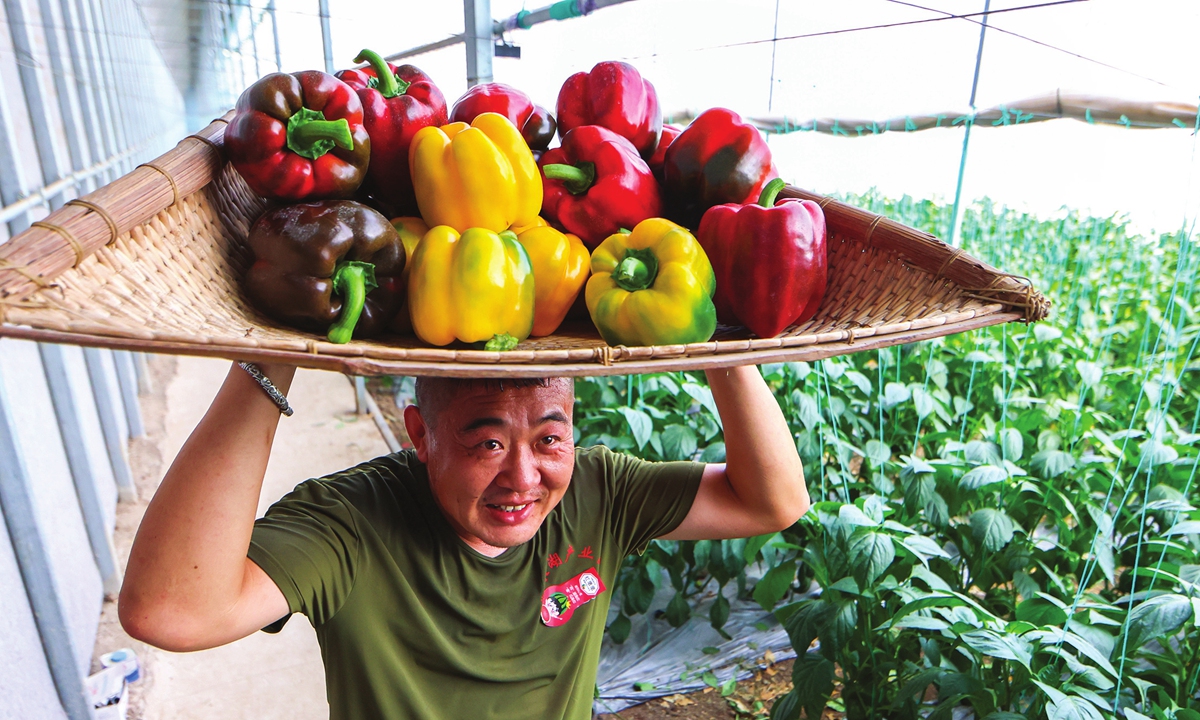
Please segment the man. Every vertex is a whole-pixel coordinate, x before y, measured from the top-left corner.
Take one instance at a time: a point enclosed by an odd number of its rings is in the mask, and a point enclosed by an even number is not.
[[[746,537],[781,530],[805,513],[809,500],[793,438],[769,389],[754,366],[708,371],[708,380],[725,429],[726,464],[648,463],[601,448],[576,449],[572,440],[573,382],[565,378],[536,382],[418,379],[416,405],[405,409],[404,420],[415,450],[380,458],[327,478],[303,482],[256,523],[254,517],[280,409],[249,375],[234,365],[209,410],[168,471],[147,510],[131,551],[119,604],[121,622],[133,637],[172,651],[200,650],[227,643],[262,629],[276,632],[294,611],[308,615],[321,641],[332,718],[565,718],[590,719],[600,643],[616,576],[625,554],[642,551],[650,540]],[[262,372],[286,394],[295,368],[264,365]]]

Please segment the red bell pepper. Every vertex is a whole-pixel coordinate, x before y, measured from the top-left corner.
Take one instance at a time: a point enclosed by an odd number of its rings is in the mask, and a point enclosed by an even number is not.
[[[340,71],[337,76],[355,90],[362,103],[365,126],[372,140],[371,160],[365,190],[388,217],[417,214],[417,207],[408,165],[408,152],[411,141],[416,132],[426,126],[439,126],[447,124],[447,104],[441,92],[427,75],[413,65],[393,66],[375,52],[363,49],[354,62],[368,62],[370,67]]]
[[[740,322],[761,338],[775,337],[790,325],[812,319],[825,294],[827,283],[826,225],[822,209],[812,201],[788,198],[776,202],[776,196],[786,183],[778,178],[769,182],[755,205],[722,204],[705,212],[696,237],[710,259],[716,278],[715,304],[719,321],[726,323]]]
[[[555,120],[548,110],[537,105],[522,91],[502,83],[486,83],[472,87],[454,103],[450,116],[450,122],[461,122],[469,124],[480,114],[487,112],[495,112],[508,118],[519,130],[532,151],[538,152],[545,151],[553,138],[557,128]]]
[[[590,248],[594,248],[610,235],[624,228],[632,228],[643,220],[660,215],[662,204],[657,184],[648,166],[631,143],[623,137],[601,126],[585,125],[572,130],[564,136],[561,146],[547,151],[539,161],[543,176],[543,216],[579,237]]]
[[[657,146],[654,152],[647,162],[656,179],[661,183],[663,176],[663,168],[666,152],[669,147],[684,129],[674,125],[664,124],[662,128],[662,132]]]
[[[294,202],[350,198],[358,189],[366,174],[371,152],[371,140],[363,124],[362,105],[353,90],[335,77],[319,71],[305,71],[292,74],[272,73],[257,81],[244,91],[237,101],[236,114],[225,130],[225,147],[232,163],[255,193],[271,199]]]
[[[768,182],[779,175],[773,165],[769,148],[764,138],[756,128],[742,121],[738,113],[722,108],[714,108],[701,113],[675,140],[665,152],[663,172],[663,194],[667,217],[688,228],[696,228],[705,211],[716,205],[727,203],[746,204],[755,202]]]
[[[643,157],[650,157],[658,143],[662,125],[662,117],[654,87],[633,66],[622,62],[607,61],[596,64],[591,71],[576,73],[567,79],[559,93],[556,112],[560,138],[574,129],[586,125],[600,125],[628,139]]]

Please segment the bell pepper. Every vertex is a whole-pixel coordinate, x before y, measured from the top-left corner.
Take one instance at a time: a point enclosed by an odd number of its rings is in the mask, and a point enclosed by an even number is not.
[[[417,208],[407,161],[409,147],[416,132],[423,127],[444,125],[447,121],[447,104],[440,91],[426,74],[412,65],[393,66],[375,52],[363,49],[354,62],[368,62],[368,67],[340,71],[336,76],[355,90],[363,106],[364,124],[371,139],[371,160],[364,189],[388,216],[416,213]]]
[[[573,129],[587,125],[600,125],[628,139],[644,158],[650,157],[658,143],[662,125],[662,116],[655,89],[631,64],[614,61],[605,61],[594,66],[590,72],[579,72],[569,77],[560,90],[556,111],[559,135],[564,138]]]
[[[405,288],[412,268],[412,257],[417,245],[429,229],[425,222],[419,217],[399,217],[391,219],[391,223],[398,233],[405,251],[406,259],[406,264],[401,278]],[[390,325],[393,331],[403,334],[412,334],[412,326],[408,306],[407,291],[402,293],[400,306]]]
[[[319,71],[304,71],[291,74],[271,73],[248,87],[237,100],[235,115],[225,130],[224,145],[230,160],[252,190],[263,197],[288,202],[349,198],[358,190],[366,174],[371,154],[371,140],[364,126],[362,105],[354,91],[335,77]]]
[[[450,122],[470,123],[481,113],[494,112],[505,116],[516,126],[532,151],[539,152],[547,149],[557,129],[556,121],[549,111],[533,103],[529,96],[520,90],[502,83],[484,83],[471,88],[455,102],[450,114]]]
[[[715,205],[728,203],[747,204],[755,202],[768,182],[779,175],[773,165],[769,148],[761,133],[753,126],[742,122],[738,114],[723,108],[713,108],[702,113],[676,138],[665,153],[663,175],[663,191],[666,216],[690,228],[696,228],[706,210]]]
[[[590,272],[590,254],[580,238],[573,234],[563,233],[552,227],[542,224],[514,231],[519,241],[526,250],[531,261],[535,291],[535,313],[531,335],[537,337],[551,334],[559,327],[582,290]]]
[[[674,125],[664,124],[662,130],[661,136],[654,152],[647,161],[648,166],[656,179],[661,183],[663,176],[663,166],[667,150],[674,141],[684,129]]]
[[[607,239],[592,253],[591,276],[586,287],[586,303],[593,322],[606,342],[611,345],[681,344],[707,341],[716,329],[716,314],[712,299],[715,287],[713,270],[703,250],[692,234],[682,227],[666,219],[652,218],[641,222],[630,232],[618,232]]]
[[[718,205],[708,210],[701,221],[697,237],[711,261],[717,280],[715,302],[719,320],[728,323],[740,322],[761,338],[775,337],[791,324],[811,320],[825,294],[827,279],[826,226],[822,209],[813,201],[794,199],[775,200],[785,181],[777,178],[768,183],[756,204],[742,206],[731,204]]]
[[[512,231],[495,232],[485,228],[470,228],[460,234],[450,226],[432,227],[417,246],[413,256],[408,288],[410,314],[414,331],[421,340],[442,347],[456,340],[468,343],[485,343],[486,350],[508,350],[529,336],[533,327],[535,308],[535,279],[529,255]]]
[[[382,333],[394,316],[402,298],[405,254],[399,235],[385,217],[364,205],[351,201],[326,201],[274,207],[262,214],[253,225],[246,240],[255,258],[244,279],[243,287],[252,304],[272,318],[298,328],[320,332],[327,331],[330,342],[345,343],[353,336],[364,337]]]
[[[414,138],[410,149],[409,162],[421,215],[430,227],[446,224],[460,233],[472,228],[484,228],[498,233],[515,225],[529,225],[539,216],[542,199],[541,177],[530,150],[512,122],[500,114],[487,112],[476,117],[471,124],[457,123],[421,129]]]
[[[547,151],[539,161],[543,175],[543,214],[552,222],[577,235],[591,248],[598,246],[603,240],[623,227],[629,228],[648,218],[661,215],[662,203],[657,184],[648,166],[628,140],[601,126],[587,125],[575,129],[566,134],[560,147]]]

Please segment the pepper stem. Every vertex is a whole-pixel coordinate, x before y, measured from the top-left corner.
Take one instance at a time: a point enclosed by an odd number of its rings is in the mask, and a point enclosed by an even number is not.
[[[626,253],[624,258],[618,263],[611,276],[615,284],[626,291],[633,292],[645,289],[653,285],[658,273],[658,260],[650,249],[629,249]]]
[[[287,125],[287,146],[292,152],[311,160],[316,160],[330,151],[336,146],[348,150],[353,150],[354,140],[347,119],[343,118],[332,121],[325,119],[323,112],[306,108],[302,108],[289,118]]]
[[[786,183],[782,178],[774,178],[764,188],[757,203],[763,207],[769,208],[774,206],[778,193],[785,187]]]
[[[484,346],[484,350],[491,351],[509,351],[515,349],[520,341],[514,336],[508,333],[498,333],[486,342]]]
[[[367,62],[375,72],[377,80],[376,88],[384,98],[393,98],[406,92],[410,84],[395,75],[384,58],[374,51],[364,49],[354,58],[354,62]]]
[[[584,194],[595,183],[596,173],[594,162],[582,162],[575,165],[567,164],[548,164],[542,167],[543,173],[547,178],[561,180],[570,194],[575,195]]]
[[[375,276],[375,267],[372,263],[357,261],[339,262],[332,278],[334,292],[342,295],[343,299],[341,312],[338,318],[330,327],[327,336],[330,342],[341,344],[349,342],[363,310],[366,294],[377,287]]]

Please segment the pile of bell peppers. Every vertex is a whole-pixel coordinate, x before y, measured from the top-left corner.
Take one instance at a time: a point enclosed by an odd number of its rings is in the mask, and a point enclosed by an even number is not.
[[[501,83],[476,84],[450,106],[430,77],[412,65],[396,66],[369,49],[354,58],[363,65],[330,75],[319,71],[269,74],[243,92],[224,140],[231,161],[251,189],[274,203],[250,229],[248,244],[255,258],[242,282],[247,299],[268,317],[292,327],[326,334],[335,343],[384,334],[413,334],[431,345],[463,344],[490,351],[508,351],[530,337],[550,335],[583,307],[603,339],[611,345],[685,344],[709,340],[719,323],[743,325],[759,337],[771,337],[813,317],[824,297],[828,274],[824,217],[819,205],[778,195],[783,187],[762,133],[728,109],[713,107],[684,126],[664,125],[655,87],[630,64],[610,60],[565,79],[552,113],[518,89]]]

